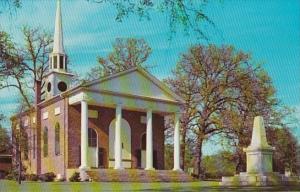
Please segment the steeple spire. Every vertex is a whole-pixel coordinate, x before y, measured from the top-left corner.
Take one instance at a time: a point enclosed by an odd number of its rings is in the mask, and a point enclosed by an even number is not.
[[[63,34],[62,23],[61,4],[61,0],[57,0],[56,17],[55,22],[54,41],[53,46],[53,50],[51,54],[50,55],[49,69],[50,71],[63,72],[67,72],[66,54],[65,53],[63,43]]]
[[[56,17],[55,24],[54,42],[53,51],[53,53],[57,53],[64,54],[63,37],[62,24],[61,7],[61,2],[62,1],[58,0],[57,1]]]

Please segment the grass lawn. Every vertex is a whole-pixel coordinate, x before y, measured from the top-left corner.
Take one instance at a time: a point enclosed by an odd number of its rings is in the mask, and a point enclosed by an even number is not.
[[[0,192],[11,192],[24,191],[33,192],[37,191],[48,192],[54,192],[58,191],[69,192],[85,191],[83,192],[94,191],[300,191],[300,186],[296,186],[288,187],[284,186],[276,187],[245,187],[241,188],[235,187],[220,187],[218,182],[205,182],[207,181],[184,183],[132,183],[98,182],[75,183],[67,182],[51,182],[47,183],[43,182],[24,182],[20,185],[13,181],[0,180]]]

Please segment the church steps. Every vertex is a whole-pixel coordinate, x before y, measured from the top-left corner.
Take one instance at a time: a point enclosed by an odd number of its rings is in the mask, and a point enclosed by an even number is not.
[[[158,170],[150,171],[135,169],[116,170],[112,169],[92,169],[86,172],[93,181],[106,182],[146,182],[144,183],[153,182],[191,182],[195,180],[190,176],[183,172],[167,170]]]

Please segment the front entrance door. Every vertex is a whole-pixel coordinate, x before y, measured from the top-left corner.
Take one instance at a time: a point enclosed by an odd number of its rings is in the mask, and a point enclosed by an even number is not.
[[[122,166],[125,168],[131,168],[131,129],[129,123],[124,119],[122,119],[121,122],[121,134],[122,154]],[[109,130],[109,167],[114,167],[114,161],[115,163],[114,154],[114,150],[115,130],[115,119],[110,123]]]
[[[92,168],[98,168],[98,138],[97,133],[94,129],[90,128],[88,130],[88,166]]]

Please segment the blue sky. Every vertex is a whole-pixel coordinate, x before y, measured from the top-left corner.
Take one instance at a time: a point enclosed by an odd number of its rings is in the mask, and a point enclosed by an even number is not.
[[[221,44],[229,44],[252,54],[254,62],[262,63],[264,67],[272,78],[277,91],[278,98],[286,105],[300,109],[300,3],[296,0],[225,0],[220,3],[211,3],[205,10],[207,14],[216,23],[216,28],[204,25],[203,27],[210,39],[210,43]],[[175,66],[179,54],[186,51],[190,45],[200,42],[191,34],[188,36],[178,32],[171,41],[168,40],[169,30],[167,26],[167,19],[165,15],[153,15],[150,21],[140,21],[137,17],[133,16],[121,23],[115,21],[116,10],[112,7],[101,4],[89,3],[83,0],[62,0],[62,8],[65,49],[69,55],[73,70],[82,75],[95,65],[97,55],[105,56],[111,49],[111,45],[117,37],[131,37],[144,38],[152,48],[153,52],[147,63],[157,66],[150,71],[160,79],[167,77]],[[24,0],[22,7],[11,15],[3,12],[0,16],[0,29],[9,32],[17,43],[22,43],[20,29],[25,24],[36,27],[40,27],[50,32],[54,31],[55,5],[55,0],[36,1]],[[12,91],[0,91],[0,112],[8,115],[15,110],[16,92]],[[295,130],[296,133],[300,136],[299,131]]]

